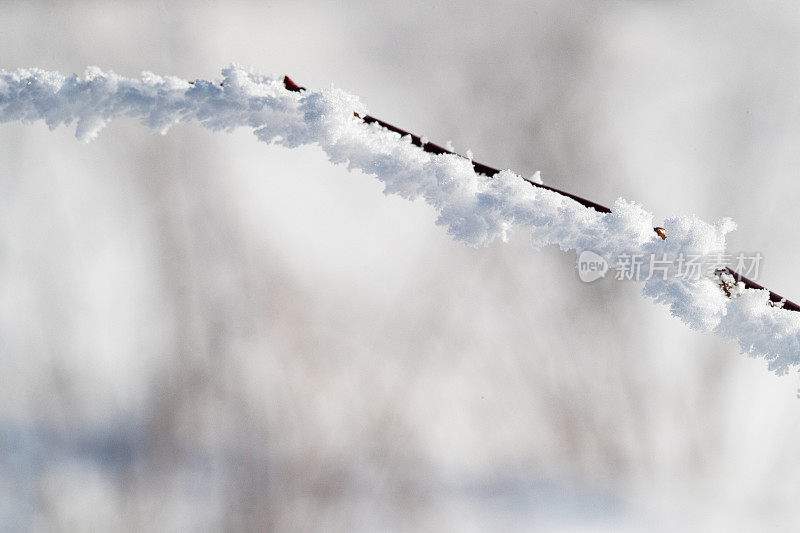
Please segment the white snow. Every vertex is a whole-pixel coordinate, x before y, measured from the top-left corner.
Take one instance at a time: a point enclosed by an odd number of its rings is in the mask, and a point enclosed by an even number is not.
[[[332,162],[373,175],[385,184],[385,194],[396,194],[409,199],[422,198],[439,212],[438,224],[444,226],[453,238],[472,246],[486,245],[498,237],[505,240],[510,227],[531,231],[535,247],[556,244],[564,251],[594,251],[613,262],[622,254],[719,254],[725,250],[725,235],[736,227],[729,218],[710,224],[694,216],[676,216],[663,221],[670,237],[663,241],[653,231],[653,216],[638,204],[618,198],[609,214],[599,213],[557,193],[533,186],[508,169],[491,178],[475,173],[469,159],[447,154],[430,154],[411,144],[410,139],[355,118],[354,111],[363,116],[367,110],[357,97],[335,88],[292,92],[285,89],[281,77],[270,77],[234,66],[224,69],[221,81],[189,81],[147,73],[137,80],[91,67],[82,78],[36,69],[0,71],[0,122],[42,120],[51,128],[76,122],[76,137],[86,141],[93,139],[113,117],[138,117],[150,130],[164,134],[175,123],[196,121],[213,130],[231,130],[241,127],[251,128],[260,141],[291,147],[317,143]],[[718,279],[710,276],[695,280],[653,277],[643,283],[643,294],[670,307],[671,312],[694,329],[713,332],[738,342],[742,352],[768,359],[771,370],[782,374],[800,362],[800,314],[768,305],[768,292],[738,288],[730,300],[720,288]]]

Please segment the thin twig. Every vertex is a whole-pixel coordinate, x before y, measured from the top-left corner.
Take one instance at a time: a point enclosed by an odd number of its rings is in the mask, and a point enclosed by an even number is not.
[[[392,125],[369,115],[362,116],[356,115],[368,124],[375,123],[402,136],[409,136],[412,143],[427,152],[437,154],[450,154],[465,157],[452,151],[430,142],[423,142],[421,137]],[[611,213],[610,208],[559,189],[525,179],[531,186],[549,190],[570,198],[583,205],[603,213]],[[794,311],[800,311],[800,306],[772,291],[769,291],[769,300],[774,304],[780,304],[783,309]],[[737,282],[742,282],[746,288],[757,290],[769,290],[759,284],[738,273],[729,267],[725,267],[725,271],[733,276]],[[471,162],[476,172],[491,177],[500,172],[500,170],[473,160]],[[284,85],[287,90],[297,92],[305,91],[305,87],[298,86],[289,76],[284,76]],[[654,232],[659,233],[655,227]]]

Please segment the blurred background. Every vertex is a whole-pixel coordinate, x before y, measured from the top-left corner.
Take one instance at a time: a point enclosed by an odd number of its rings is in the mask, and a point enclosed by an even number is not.
[[[316,147],[288,150],[259,143],[249,131],[216,134],[189,123],[158,137],[132,120],[117,120],[90,145],[75,141],[71,127],[49,132],[44,125],[0,125],[0,529],[6,531],[796,531],[800,526],[800,406],[797,375],[778,377],[715,337],[690,331],[664,309],[640,297],[638,283],[579,282],[573,254],[533,249],[523,232],[479,250],[451,242],[427,205],[384,196],[376,179],[329,165]],[[709,221],[731,215],[741,228],[729,238],[730,250],[764,254],[760,282],[792,299],[800,299],[797,198],[800,193],[800,6],[792,2],[531,1],[527,2],[110,2],[2,2],[0,68],[37,67],[81,74],[89,64],[134,77],[143,71],[213,80],[232,61],[315,88],[335,85],[360,96],[373,115],[464,152],[470,148],[478,161],[530,175],[540,169],[545,182],[608,205],[618,196],[639,201],[658,217],[694,213]]]

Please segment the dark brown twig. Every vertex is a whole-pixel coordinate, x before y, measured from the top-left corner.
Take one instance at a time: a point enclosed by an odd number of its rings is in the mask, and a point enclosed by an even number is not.
[[[421,137],[406,131],[369,115],[364,115],[361,119],[368,124],[376,123],[385,128],[401,135],[410,137],[412,144],[421,147],[424,151],[436,154],[450,154],[462,157],[461,155],[433,143],[423,142]],[[611,213],[610,208],[559,189],[531,181],[525,180],[533,186],[549,190],[570,198],[583,205],[603,213]],[[793,311],[800,311],[800,306],[772,291],[769,291],[769,300],[774,304],[782,304],[782,308]],[[742,282],[747,289],[768,290],[759,284],[736,272],[731,268],[725,267],[725,271],[733,276],[737,282]],[[500,170],[473,160],[472,164],[476,172],[491,177],[500,172]],[[305,91],[305,87],[298,86],[290,77],[284,75],[284,85],[287,90],[295,92]],[[657,228],[653,229],[661,236]],[[730,298],[730,293],[726,292]]]

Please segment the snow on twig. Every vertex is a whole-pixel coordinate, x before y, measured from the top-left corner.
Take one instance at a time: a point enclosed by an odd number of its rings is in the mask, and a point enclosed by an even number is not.
[[[213,130],[251,129],[259,140],[291,148],[316,143],[327,155],[330,161],[372,175],[384,183],[386,194],[396,194],[408,199],[422,198],[438,212],[438,222],[455,239],[472,246],[485,246],[497,238],[507,239],[511,227],[531,232],[535,247],[555,244],[565,251],[591,251],[613,262],[623,255],[672,256],[685,252],[711,257],[725,252],[725,235],[736,227],[728,218],[710,224],[694,216],[674,216],[663,221],[670,238],[663,240],[653,232],[653,215],[634,202],[619,198],[608,213],[599,212],[549,189],[532,187],[520,176],[507,169],[489,177],[476,172],[470,160],[453,154],[423,152],[409,138],[360,119],[367,111],[357,97],[335,88],[300,91],[287,90],[281,77],[271,77],[234,66],[223,69],[221,81],[188,80],[145,73],[137,80],[92,67],[81,77],[36,69],[0,71],[0,121],[45,122],[50,128],[76,123],[76,138],[87,141],[95,138],[109,121],[118,117],[137,117],[149,129],[164,135],[174,123],[195,122]],[[781,374],[800,363],[800,314],[770,304],[767,290],[740,289],[730,298],[720,287],[720,278],[711,273],[695,279],[643,275],[643,294],[669,307],[672,313],[694,329],[715,332],[725,338],[736,340],[743,352],[768,359],[771,370]]]

